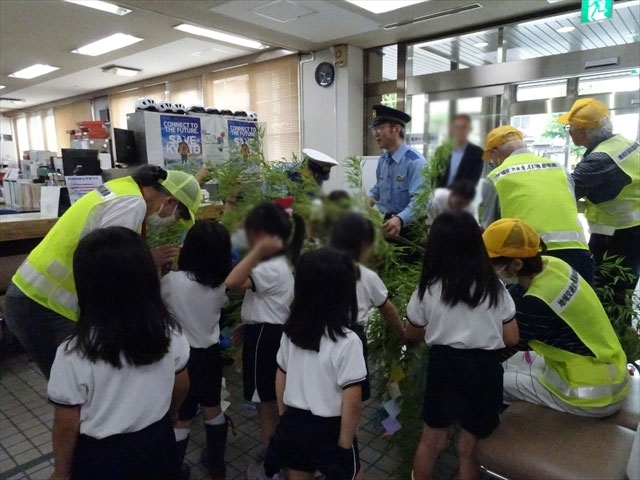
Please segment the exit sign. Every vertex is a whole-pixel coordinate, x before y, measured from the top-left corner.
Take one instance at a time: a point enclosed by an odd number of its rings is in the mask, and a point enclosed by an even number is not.
[[[611,18],[613,11],[613,4],[614,0],[582,0],[581,21],[583,23],[597,22]]]

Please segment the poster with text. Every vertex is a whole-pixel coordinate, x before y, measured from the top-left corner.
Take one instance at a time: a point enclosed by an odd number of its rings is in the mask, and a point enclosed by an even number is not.
[[[228,134],[229,140],[234,146],[235,151],[239,151],[242,157],[246,159],[251,154],[257,152],[251,152],[251,147],[258,135],[258,126],[255,122],[238,120],[228,120]]]
[[[217,116],[201,117],[202,125],[202,133],[204,156],[205,163],[208,165],[220,165],[229,160],[229,149],[227,139],[227,119]]]
[[[195,171],[203,166],[203,151],[200,118],[191,116],[165,115],[160,115],[160,128],[162,140],[162,145],[165,168],[170,169],[180,165],[179,169],[190,171]]]

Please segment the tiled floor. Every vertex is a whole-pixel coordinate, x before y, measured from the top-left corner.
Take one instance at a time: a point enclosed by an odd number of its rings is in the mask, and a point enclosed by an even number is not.
[[[6,355],[0,362],[0,480],[32,479],[37,480],[47,479],[53,470],[52,450],[50,429],[54,412],[46,399],[46,381],[36,368],[34,362],[29,362],[24,354]],[[230,433],[226,455],[228,480],[244,480],[250,453],[257,445],[257,427],[255,408],[241,400],[241,378],[232,366],[225,369],[231,404],[228,412],[236,426],[236,437]],[[369,401],[365,406],[358,437],[361,448],[361,458],[367,480],[390,480],[398,459],[387,448],[387,442],[381,435],[381,428],[374,420],[376,401]],[[192,467],[192,480],[209,478],[207,474],[198,461],[205,439],[202,423],[196,421],[192,430],[186,458]],[[451,454],[438,464],[438,480],[451,480],[455,474],[455,459]]]

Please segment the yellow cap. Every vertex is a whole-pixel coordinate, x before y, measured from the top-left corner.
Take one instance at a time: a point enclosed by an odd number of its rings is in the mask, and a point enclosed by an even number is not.
[[[557,120],[558,123],[565,124],[569,124],[578,127],[591,129],[600,127],[600,120],[605,117],[610,115],[610,109],[602,102],[594,98],[578,99],[572,106],[570,111],[560,116]]]
[[[494,149],[508,142],[518,140],[522,140],[524,136],[519,130],[511,126],[507,125],[498,127],[492,130],[487,134],[485,142],[484,152],[482,159],[486,161],[490,160],[490,150]]]
[[[202,195],[199,183],[193,175],[180,171],[168,170],[166,179],[159,182],[164,187],[178,200],[188,208],[192,221],[195,221],[195,216],[199,208]]]
[[[527,258],[534,257],[540,252],[540,238],[536,231],[522,220],[509,218],[499,220],[493,223],[484,231],[483,236],[486,249],[490,258],[504,257],[511,258]]]

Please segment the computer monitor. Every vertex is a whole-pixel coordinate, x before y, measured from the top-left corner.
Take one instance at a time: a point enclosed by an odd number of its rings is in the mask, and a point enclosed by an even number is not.
[[[91,175],[101,175],[101,169],[98,154],[98,150],[84,149],[62,149],[63,166],[64,176]]]
[[[129,165],[136,165],[140,164],[136,143],[134,131],[125,129],[113,128],[115,149],[117,163]]]

